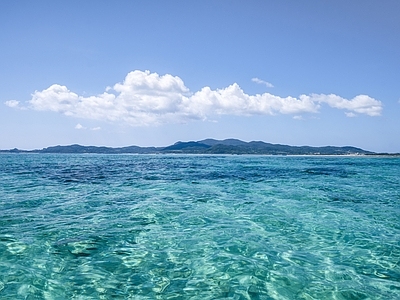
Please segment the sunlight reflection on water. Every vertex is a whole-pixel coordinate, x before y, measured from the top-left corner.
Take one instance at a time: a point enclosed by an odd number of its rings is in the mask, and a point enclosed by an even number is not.
[[[400,230],[399,222],[400,181],[400,160],[391,158],[219,156],[42,155],[0,155],[0,206],[0,299],[7,299],[299,299],[397,299],[400,289]]]

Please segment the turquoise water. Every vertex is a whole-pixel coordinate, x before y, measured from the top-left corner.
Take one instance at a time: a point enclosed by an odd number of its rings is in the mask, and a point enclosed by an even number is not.
[[[400,158],[334,157],[205,156],[143,155],[67,155],[1,154],[0,160],[0,299],[319,299],[400,299]]]

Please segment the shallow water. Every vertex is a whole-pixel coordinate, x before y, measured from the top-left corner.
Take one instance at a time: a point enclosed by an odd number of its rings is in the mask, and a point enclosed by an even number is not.
[[[1,154],[0,160],[0,299],[319,299],[400,299],[400,159],[369,157],[316,157],[132,155],[87,155]]]

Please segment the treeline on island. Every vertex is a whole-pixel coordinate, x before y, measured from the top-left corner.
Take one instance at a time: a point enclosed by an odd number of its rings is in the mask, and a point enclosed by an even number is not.
[[[266,155],[390,155],[387,153],[377,153],[350,146],[341,147],[331,146],[318,147],[306,146],[293,146],[277,144],[273,144],[260,141],[245,142],[237,139],[228,139],[222,140],[206,139],[200,141],[178,142],[172,145],[165,147],[141,147],[137,146],[117,147],[84,146],[80,145],[54,146],[45,148],[38,150],[22,150],[18,149],[4,150],[0,150],[0,152],[13,153],[86,153],[109,154],[159,154],[163,153],[192,154],[234,154],[238,155],[243,154]]]

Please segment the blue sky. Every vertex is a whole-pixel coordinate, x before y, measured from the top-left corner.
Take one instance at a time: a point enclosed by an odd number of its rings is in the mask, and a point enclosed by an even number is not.
[[[118,146],[165,146],[177,141],[235,138],[293,145],[338,146],[351,145],[378,152],[400,152],[400,0],[311,1],[84,1],[40,1],[0,1],[0,149],[33,149],[56,145],[72,144]]]

